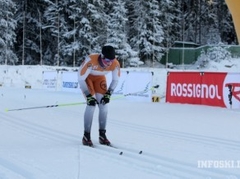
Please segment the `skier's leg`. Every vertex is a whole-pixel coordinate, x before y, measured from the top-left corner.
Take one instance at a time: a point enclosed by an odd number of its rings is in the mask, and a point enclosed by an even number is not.
[[[98,115],[99,123],[99,129],[106,129],[107,122],[108,108],[108,104],[102,105],[104,104],[99,104],[99,117]]]
[[[108,104],[101,104],[101,103],[97,106],[99,106],[99,117],[98,115],[99,123],[99,140],[100,144],[109,145],[110,145],[110,141],[107,139],[106,134],[107,117],[108,113]],[[101,99],[103,95],[101,94],[96,94],[96,97],[97,95],[99,99]]]
[[[92,146],[93,145],[91,139],[91,130],[93,118],[94,112],[96,107],[94,106],[87,105],[85,109],[84,116],[84,135],[82,141],[83,145],[85,145]],[[86,80],[86,81],[88,88],[88,89],[92,96],[93,94],[94,96],[95,90],[94,92],[93,82],[91,78],[89,76]]]
[[[85,109],[84,116],[84,130],[85,132],[89,132],[90,134],[91,130],[92,124],[94,112],[95,110],[95,106],[89,106],[87,105]]]
[[[107,91],[107,86],[106,77],[104,76],[99,76],[97,80],[93,83],[96,94],[96,98],[99,103],[98,108],[99,106],[99,117],[98,115],[99,123],[99,142],[102,144],[106,145],[110,145],[110,143],[105,134],[106,132],[107,117],[108,113],[108,104],[101,104],[101,102],[100,102],[103,96]]]

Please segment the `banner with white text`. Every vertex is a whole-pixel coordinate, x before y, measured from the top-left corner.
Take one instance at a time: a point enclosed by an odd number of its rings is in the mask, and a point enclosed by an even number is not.
[[[116,95],[122,95],[126,93],[126,82],[128,75],[128,71],[121,71],[121,73],[118,83],[117,87],[115,89],[113,94]],[[112,74],[111,72],[106,75],[107,84],[108,88],[112,79]]]
[[[81,92],[78,82],[78,79],[77,72],[74,72],[64,71],[62,72],[61,73],[61,88],[62,90],[60,91],[73,92]]]
[[[210,72],[168,72],[167,81],[166,98],[166,102],[175,103],[201,104],[203,105],[216,106],[230,108],[240,108],[240,73]]]
[[[115,89],[113,94],[115,99],[120,99],[124,97],[124,98],[137,101],[142,101],[151,102],[152,100],[152,80],[153,76],[152,72],[140,72],[132,71],[134,72],[125,71],[121,71],[121,75],[117,86]],[[77,72],[61,71],[63,72],[51,71],[53,72],[44,71],[43,74],[43,88],[50,90],[57,90],[71,92],[81,92],[78,81],[78,77]],[[111,72],[106,75],[107,85],[109,86],[112,79],[112,75]]]
[[[151,102],[152,100],[152,82],[153,74],[150,72],[132,72],[132,71],[128,73],[128,76],[126,82],[126,90],[124,96],[125,94],[126,98],[131,100],[138,101]]]
[[[145,101],[150,102],[152,99],[152,89],[151,91],[152,85],[152,72],[145,72],[127,71],[121,71],[121,75],[117,86],[113,94],[115,95],[115,98],[119,98],[124,97],[131,100],[138,101]],[[108,87],[110,83],[112,78],[111,75],[111,73],[110,73],[106,75],[106,76]]]
[[[43,71],[42,76],[42,82],[43,80],[42,85],[43,89],[52,90],[57,90],[57,83],[58,75],[57,71]]]

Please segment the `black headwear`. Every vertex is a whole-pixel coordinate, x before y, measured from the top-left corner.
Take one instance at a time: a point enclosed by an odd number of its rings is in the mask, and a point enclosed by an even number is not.
[[[112,59],[116,58],[115,57],[115,50],[112,46],[108,45],[104,46],[102,48],[102,54],[103,54],[105,58]]]

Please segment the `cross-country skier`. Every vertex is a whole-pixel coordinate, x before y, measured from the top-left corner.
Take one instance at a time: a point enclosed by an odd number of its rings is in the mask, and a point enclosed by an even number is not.
[[[120,76],[120,66],[118,61],[115,57],[115,49],[111,46],[107,45],[102,47],[102,54],[91,54],[85,58],[84,62],[80,65],[78,76],[79,84],[82,91],[86,98],[87,104],[84,115],[84,135],[82,141],[83,145],[93,146],[91,139],[91,129],[94,112],[97,104],[99,108],[99,113],[98,117],[99,123],[99,140],[100,144],[110,145],[110,141],[106,138],[106,128],[108,109],[108,104],[110,100],[111,95],[116,87]],[[112,80],[108,88],[105,75],[110,72],[112,73]]]

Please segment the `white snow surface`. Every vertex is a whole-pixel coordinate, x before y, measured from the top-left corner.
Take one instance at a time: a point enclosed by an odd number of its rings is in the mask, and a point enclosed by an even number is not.
[[[179,104],[173,104],[165,103],[163,98],[159,103],[136,102],[127,100],[125,98],[110,100],[107,130],[107,135],[109,139],[116,148],[105,146],[98,144],[98,108],[95,112],[91,135],[95,148],[83,146],[81,142],[83,133],[83,119],[85,104],[72,106],[43,108],[5,112],[6,109],[22,108],[80,102],[84,101],[82,94],[56,91],[48,91],[36,88],[41,85],[41,77],[42,71],[55,68],[43,66],[0,66],[0,73],[2,77],[5,69],[12,70],[13,74],[9,76],[9,81],[13,80],[15,84],[30,83],[35,88],[27,89],[14,85],[8,87],[4,86],[0,87],[0,179],[131,179],[240,179],[240,111],[222,108],[199,105]],[[167,69],[151,69],[146,69],[154,72],[154,85],[159,83],[158,93],[165,94]],[[226,71],[239,72],[240,66],[240,59],[232,59],[228,64],[233,64],[231,68],[226,68],[224,63],[217,63],[204,70],[213,71]],[[17,70],[20,75],[14,75]]]

